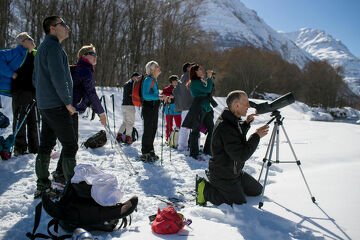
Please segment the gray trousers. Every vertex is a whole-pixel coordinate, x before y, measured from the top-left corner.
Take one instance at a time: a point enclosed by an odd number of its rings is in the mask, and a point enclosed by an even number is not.
[[[122,134],[126,129],[126,134],[127,136],[131,136],[133,127],[134,126],[135,116],[135,106],[131,105],[122,105],[121,107],[123,114],[123,121],[121,127],[120,125],[119,133],[121,133]]]

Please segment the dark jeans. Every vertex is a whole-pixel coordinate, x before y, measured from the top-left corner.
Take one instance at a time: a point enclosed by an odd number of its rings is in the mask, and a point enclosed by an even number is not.
[[[195,122],[190,133],[189,138],[190,156],[195,157],[195,158],[199,155],[199,151],[198,140],[200,136],[200,130],[203,123],[207,130],[207,135],[203,151],[205,153],[203,154],[211,155],[211,142],[214,125],[213,118],[213,111],[209,111],[211,112],[204,112],[201,116],[201,118],[199,122]]]
[[[230,183],[226,181],[222,181],[210,182],[206,182],[204,192],[204,196],[207,201],[209,201],[215,205],[219,205],[225,203],[230,205],[234,204],[241,204],[246,203],[246,199],[245,195],[250,196],[257,196],[261,194],[262,190],[262,186],[259,182],[246,172],[242,172],[241,176],[236,183]]]
[[[144,130],[142,138],[142,150],[141,148],[142,154],[145,154],[150,152],[155,150],[154,149],[153,143],[156,135],[158,123],[158,113],[160,102],[158,101],[145,101],[144,99],[142,110],[142,114],[144,122]]]
[[[29,113],[18,133],[16,137],[14,146],[15,150],[23,154],[27,149],[31,153],[37,153],[39,148],[38,137],[38,131],[36,119],[36,107],[34,106]],[[35,93],[28,91],[20,90],[13,93],[12,94],[13,121],[13,131],[15,134],[16,125],[20,125],[25,116],[26,112],[32,103],[35,97]]]
[[[49,174],[48,170],[49,166],[50,154],[56,143],[56,139],[58,138],[62,145],[62,150],[61,154],[63,157],[63,161],[62,165],[66,182],[73,176],[76,163],[75,156],[78,149],[77,139],[74,124],[73,117],[69,113],[65,106],[51,109],[41,109],[40,113],[42,117],[42,125],[40,143],[39,152],[35,166],[38,179],[37,184],[39,189],[43,189],[51,184],[48,178]]]

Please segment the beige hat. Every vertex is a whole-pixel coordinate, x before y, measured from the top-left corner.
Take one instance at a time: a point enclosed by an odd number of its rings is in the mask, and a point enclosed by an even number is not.
[[[28,34],[27,32],[23,32],[21,33],[16,36],[16,40],[17,44],[20,44],[27,39],[29,39],[33,40]]]

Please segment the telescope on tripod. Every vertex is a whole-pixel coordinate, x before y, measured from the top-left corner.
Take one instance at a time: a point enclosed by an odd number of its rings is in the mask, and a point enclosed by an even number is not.
[[[263,163],[258,180],[260,183],[261,177],[266,164],[266,171],[265,175],[263,188],[260,201],[258,206],[260,210],[263,205],[263,199],[267,181],[270,166],[274,163],[293,163],[297,164],[306,186],[311,197],[312,202],[315,203],[316,199],[312,194],[309,187],[301,168],[301,163],[298,159],[288,136],[285,130],[283,123],[284,118],[281,115],[279,109],[295,102],[295,99],[292,93],[290,92],[276,99],[272,102],[270,104],[266,102],[259,104],[249,101],[251,107],[255,108],[257,114],[261,114],[271,112],[271,120],[266,123],[269,124],[274,121],[274,125],[265,156],[263,159]],[[280,126],[283,131],[287,141],[289,145],[295,160],[293,161],[280,161],[279,158],[280,143],[279,139],[280,131]],[[276,144],[276,160],[272,160],[274,150],[275,142]]]

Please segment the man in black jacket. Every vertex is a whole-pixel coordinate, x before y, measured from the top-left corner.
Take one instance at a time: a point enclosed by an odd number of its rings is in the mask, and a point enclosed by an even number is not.
[[[25,60],[21,67],[17,70],[16,70],[11,83],[12,104],[13,112],[13,130],[15,134],[17,125],[19,125],[24,118],[28,107],[32,104],[35,98],[35,89],[32,84],[32,77],[34,65],[34,58],[36,53],[34,41],[28,34],[26,31],[17,35],[16,41],[21,45],[29,49]],[[14,156],[24,155],[27,151],[34,154],[38,153],[39,144],[38,137],[38,132],[36,120],[36,108],[33,107],[22,126],[18,131],[15,141],[14,148]]]
[[[246,162],[255,151],[261,138],[265,136],[268,132],[269,126],[265,125],[257,129],[255,133],[251,135],[249,139],[246,139],[246,135],[250,127],[250,124],[254,119],[255,114],[249,115],[245,121],[241,123],[241,117],[246,115],[248,108],[250,107],[246,93],[242,91],[237,90],[228,94],[226,101],[228,107],[224,109],[222,113],[215,124],[212,141],[212,152],[213,156],[209,162],[209,177],[210,183],[201,178],[196,178],[197,200],[198,205],[205,205],[207,200],[215,205],[219,205],[225,203],[230,205],[246,203],[245,195],[252,196],[260,195],[262,191],[262,185],[247,173],[242,170]]]
[[[141,76],[138,72],[134,72],[131,76],[130,80],[125,83],[123,87],[123,100],[121,108],[123,113],[123,121],[122,125],[121,125],[117,135],[117,141],[121,142],[125,142],[127,144],[132,144],[132,130],[134,125],[135,117],[135,107],[132,101],[132,95],[134,82],[140,80]],[[124,137],[124,133],[125,131],[125,135]]]

